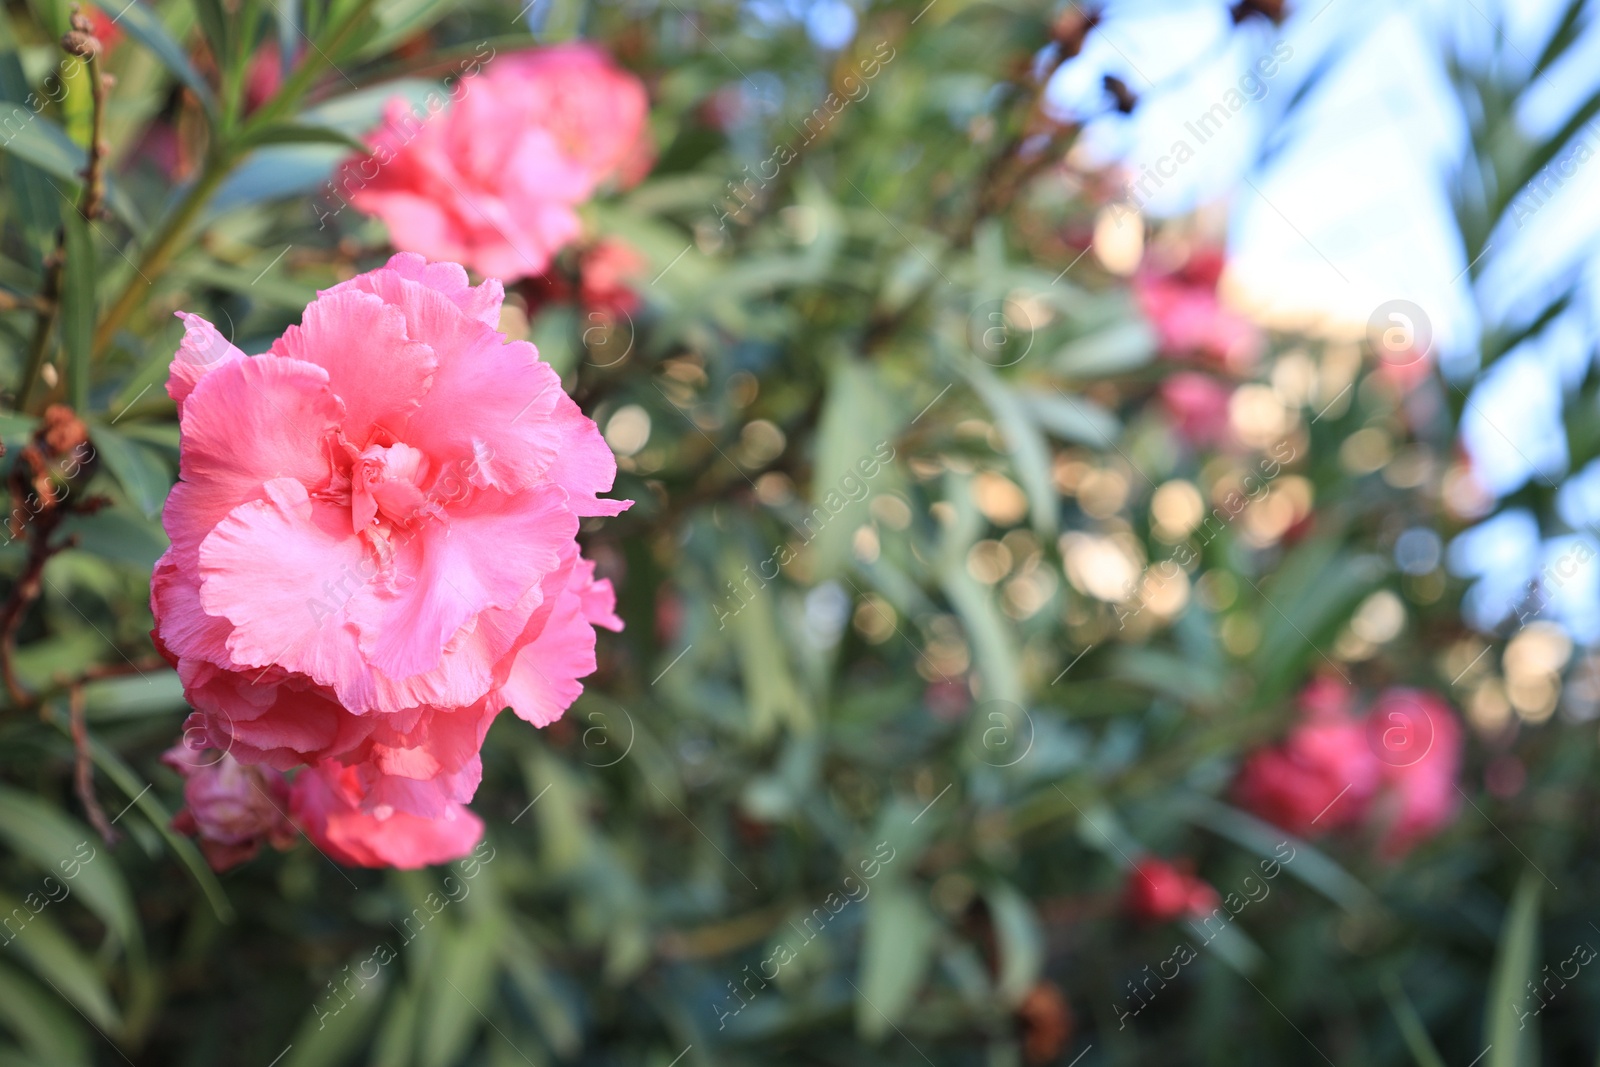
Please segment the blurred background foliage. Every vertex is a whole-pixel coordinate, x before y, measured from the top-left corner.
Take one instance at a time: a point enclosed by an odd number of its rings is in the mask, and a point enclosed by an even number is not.
[[[79,214],[93,111],[88,70],[60,76],[66,4],[29,0],[0,10],[4,231],[0,235],[0,375],[14,508],[42,475],[97,510],[14,522],[1,555],[12,696],[0,726],[0,911],[14,916],[0,960],[0,1064],[323,1064],[1282,1064],[1593,1063],[1600,981],[1586,969],[1534,1017],[1515,1007],[1596,931],[1593,768],[1600,671],[1519,576],[1460,617],[1468,580],[1446,571],[1447,541],[1500,509],[1554,539],[1587,531],[1581,509],[1559,507],[1561,477],[1595,457],[1593,335],[1566,399],[1564,460],[1500,499],[1476,481],[1457,439],[1470,394],[1427,361],[1397,366],[1348,333],[1237,325],[1244,346],[1203,365],[1227,390],[1204,433],[1169,384],[1184,362],[1140,308],[1151,278],[1179,278],[1225,240],[1216,212],[1158,221],[1116,203],[1125,177],[1072,151],[1087,121],[1045,108],[1042,87],[1099,30],[1077,4],[677,2],[358,0],[119,0],[103,9],[107,215]],[[626,632],[601,637],[599,669],[566,719],[541,732],[507,718],[491,732],[476,810],[490,823],[484,849],[446,870],[341,870],[303,844],[216,876],[170,823],[182,783],[157,761],[186,715],[178,679],[152,654],[147,593],[179,436],[162,384],[185,310],[205,315],[249,353],[265,350],[319,289],[384,261],[384,228],[329,199],[324,182],[397,92],[417,99],[472,57],[581,36],[601,42],[649,85],[658,161],[646,181],[586,206],[590,236],[624,240],[648,263],[621,304],[574,301],[576,251],[545,282],[515,287],[502,328],[535,341],[616,450],[631,511],[586,531],[586,550],[618,585]],[[1301,686],[1319,676],[1440,691],[1471,725],[1457,821],[1402,860],[1380,859],[1361,835],[1301,841],[1232,806],[1228,786],[1243,753],[1285,733]],[[1517,198],[1600,109],[1591,95],[1541,138],[1517,121],[1518,103],[1581,39],[1591,12],[1570,3],[1531,66],[1503,48],[1440,50],[1454,78],[1472,149],[1450,166],[1464,257],[1475,279]],[[1284,877],[1131,1020],[1118,1017],[1188,930],[1134,922],[1121,897],[1135,859],[1179,856],[1226,895],[1288,843]],[[1476,373],[1582,309],[1576,284],[1508,312],[1487,307]],[[72,445],[39,429],[47,402],[70,403],[86,424],[93,460],[63,472]],[[1274,98],[1272,153],[1316,95],[1327,58]],[[1254,56],[1278,39],[1281,5],[1242,3],[1230,19]],[[1139,107],[1126,83],[1103,81],[1102,113]],[[251,62],[282,63],[273,91],[253,96]],[[88,824],[86,789],[114,822],[115,845]],[[1246,507],[1225,502],[1258,474],[1269,487]],[[75,540],[44,562],[32,547],[50,535]]]

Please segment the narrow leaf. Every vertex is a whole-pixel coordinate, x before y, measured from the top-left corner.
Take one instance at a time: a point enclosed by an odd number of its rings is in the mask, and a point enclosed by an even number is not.
[[[1543,886],[1542,876],[1531,868],[1524,871],[1516,887],[1501,933],[1485,1011],[1485,1042],[1490,1047],[1485,1067],[1533,1067],[1538,1063],[1535,1040],[1537,1029],[1535,1016],[1537,1001],[1530,1002],[1527,986],[1537,970],[1539,912]]]
[[[153,53],[161,63],[195,93],[208,113],[215,114],[216,102],[210,86],[190,61],[186,52],[168,33],[161,21],[156,6],[143,3],[118,3],[114,5],[96,4],[131,37]]]
[[[77,210],[63,211],[62,225],[65,238],[65,256],[60,329],[63,348],[65,352],[67,378],[72,406],[79,412],[90,411],[90,354],[95,315],[95,252],[86,220]]]

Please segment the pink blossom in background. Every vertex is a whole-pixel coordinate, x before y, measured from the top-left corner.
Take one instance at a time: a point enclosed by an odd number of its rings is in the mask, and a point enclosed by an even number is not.
[[[1182,371],[1167,377],[1159,388],[1160,401],[1169,423],[1182,441],[1196,448],[1213,448],[1223,444],[1229,439],[1229,404],[1233,390],[1228,384],[1208,375],[1189,371]]]
[[[1300,696],[1301,718],[1282,745],[1258,750],[1248,757],[1234,784],[1235,800],[1244,808],[1300,836],[1311,836],[1360,821],[1382,778],[1378,761],[1371,751],[1364,722],[1351,714],[1348,687],[1323,679],[1309,684]]]
[[[1164,922],[1188,916],[1199,916],[1211,913],[1221,901],[1213,887],[1187,870],[1157,858],[1147,857],[1138,862],[1128,875],[1124,889],[1124,906],[1131,916],[1144,922]]]
[[[542,274],[555,253],[578,238],[582,227],[575,209],[607,182],[633,183],[643,176],[652,161],[647,131],[648,100],[643,84],[593,45],[573,44],[506,55],[490,61],[479,75],[459,81],[454,101],[437,117],[418,117],[402,99],[391,102],[382,125],[368,137],[375,152],[359,165],[364,184],[350,196],[356,208],[384,219],[395,247],[465,264],[485,276],[510,280]]]
[[[246,71],[244,89],[245,113],[252,112],[277,94],[283,82],[283,66],[281,53],[277,40],[269,38],[251,56]]]
[[[209,865],[220,872],[256,856],[263,841],[285,849],[295,840],[296,832],[288,818],[289,788],[282,774],[272,769],[242,765],[230,755],[197,750],[180,744],[164,755],[162,760],[185,777],[185,805],[173,820],[173,829],[197,838]]]
[[[1220,250],[1195,251],[1181,267],[1168,272],[1144,266],[1133,278],[1133,291],[1141,309],[1155,328],[1162,353],[1170,357],[1202,359],[1231,370],[1244,370],[1254,365],[1264,346],[1261,331],[1247,319],[1223,305],[1216,289],[1225,263]]]
[[[1387,794],[1374,813],[1383,829],[1380,851],[1391,858],[1400,856],[1453,821],[1461,798],[1456,785],[1464,736],[1456,713],[1437,695],[1420,689],[1392,688],[1381,693],[1371,709],[1372,732],[1378,734],[1401,728],[1409,732],[1397,754],[1381,762]]]
[[[600,241],[580,259],[580,303],[586,308],[610,313],[631,315],[638,311],[641,302],[634,283],[649,265],[638,251],[624,241],[608,238]]]
[[[595,625],[620,629],[610,582],[596,579],[574,540],[581,517],[618,514],[628,504],[598,497],[612,486],[616,463],[593,422],[581,413],[533,347],[495,330],[504,293],[494,279],[472,288],[461,267],[400,253],[385,266],[324,291],[266,355],[246,357],[199,317],[190,316],[167,386],[181,413],[180,477],[162,515],[172,545],[156,566],[152,587],[157,646],[175,665],[193,708],[190,730],[242,762],[286,770],[310,764],[325,781],[320,788],[305,770],[294,780],[295,810],[313,813],[353,862],[407,863],[395,837],[464,842],[462,806],[478,788],[482,739],[502,707],[541,727],[561,717],[595,667]]]
[[[1343,827],[1364,826],[1379,832],[1378,851],[1387,858],[1398,857],[1448,824],[1454,817],[1459,797],[1456,789],[1463,735],[1457,715],[1436,693],[1395,687],[1382,691],[1365,716],[1355,715],[1350,687],[1323,678],[1307,687],[1301,697],[1301,718],[1282,744],[1258,749],[1247,757],[1232,786],[1235,803],[1257,815],[1300,836],[1313,836]]]
[[[83,8],[82,13],[92,24],[92,34],[102,43],[102,55],[109,56],[124,37],[123,31],[114,19],[96,6],[91,5]]]

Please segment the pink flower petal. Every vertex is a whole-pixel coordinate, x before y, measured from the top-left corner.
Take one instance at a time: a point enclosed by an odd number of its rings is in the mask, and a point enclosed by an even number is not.
[[[242,504],[217,525],[200,547],[200,598],[206,612],[225,617],[236,626],[227,643],[234,663],[241,668],[281,666],[334,689],[345,706],[358,714],[371,708],[374,693],[371,672],[358,647],[356,629],[348,620],[349,604],[361,596],[376,568],[367,559],[362,542],[350,534],[349,509],[310,499],[302,483],[285,477],[267,483],[267,499]]]
[[[510,609],[518,605],[542,576],[559,566],[561,547],[576,534],[577,519],[565,506],[565,492],[554,486],[543,486],[513,497],[491,492],[477,494],[469,508],[452,510],[447,523],[428,523],[396,556],[396,569],[401,578],[396,590],[374,588],[352,600],[351,616],[361,636],[360,651],[376,670],[393,679],[403,679],[437,668],[449,641],[475,617],[490,608]]]
[[[181,423],[180,482],[173,489],[163,513],[163,524],[173,544],[175,565],[192,578],[195,550],[216,524],[241,504],[263,498],[265,482],[282,477],[316,489],[326,485],[332,476],[328,440],[339,424],[343,408],[327,387],[327,373],[316,365],[290,359],[256,357],[228,361],[198,380],[187,398]]]
[[[431,381],[437,361],[428,345],[407,337],[406,315],[374,294],[348,289],[322,295],[306,308],[300,326],[291,326],[273,346],[273,354],[302,360],[326,369],[330,388],[344,402],[346,410],[342,425],[344,436],[358,449],[366,447],[381,431],[398,429],[417,406]]]

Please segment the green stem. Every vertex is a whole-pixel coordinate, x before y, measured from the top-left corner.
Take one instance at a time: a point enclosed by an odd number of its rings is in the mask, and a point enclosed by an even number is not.
[[[310,49],[303,55],[302,60],[285,82],[280,92],[251,115],[240,130],[239,141],[247,144],[252,134],[278,121],[287,110],[297,105],[324,68],[333,66],[330,56],[340,54],[364,22],[367,14],[375,6],[376,0],[361,0],[347,19],[339,26],[325,46]]]
[[[220,152],[209,157],[204,170],[183,201],[145,250],[133,276],[113,303],[108,307],[96,329],[92,350],[94,359],[103,355],[117,331],[137,307],[145,294],[145,290],[168,265],[185,233],[232,168],[234,162],[231,153]]]
[[[59,295],[61,272],[59,248],[46,266],[45,279],[39,295],[40,304],[26,359],[24,373],[13,404],[17,413],[26,412],[29,396],[37,382],[49,349],[49,345],[59,307]]]
[[[256,111],[234,136],[211,152],[201,175],[182,202],[144,252],[134,276],[104,314],[96,330],[92,351],[95,359],[104,354],[118,330],[138,306],[147,288],[168,265],[189,229],[233,167],[248,149],[240,150],[259,129],[276,121],[284,111],[294,106],[325,67],[333,65],[330,56],[340,54],[359,28],[377,0],[362,0],[326,44],[310,49],[276,96]]]

